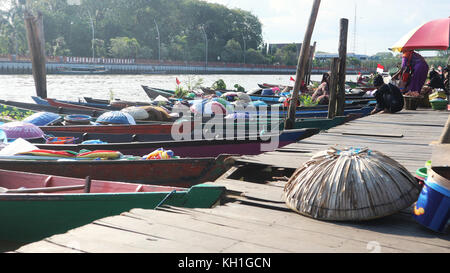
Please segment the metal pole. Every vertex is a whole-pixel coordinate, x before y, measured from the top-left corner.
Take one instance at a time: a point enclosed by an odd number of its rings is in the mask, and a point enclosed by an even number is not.
[[[206,32],[203,25],[202,27],[201,25],[201,28],[204,34],[205,40],[205,70],[208,64],[208,41]]]
[[[243,51],[244,55],[244,64],[246,64],[246,41],[244,35],[242,34],[244,49],[244,53]]]
[[[89,10],[87,10],[89,18],[90,18],[92,31],[92,55],[94,60],[95,56],[95,48],[94,44],[95,38],[95,33],[93,21],[92,17]]]
[[[155,23],[158,36],[158,57],[159,55],[158,59],[160,63],[161,61],[161,53],[160,42],[161,44],[160,39],[160,34],[158,25],[156,21],[156,19],[154,19],[154,23]]]

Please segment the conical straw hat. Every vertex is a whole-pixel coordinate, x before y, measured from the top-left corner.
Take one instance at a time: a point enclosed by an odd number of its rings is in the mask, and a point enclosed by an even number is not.
[[[373,219],[390,215],[410,206],[417,201],[420,192],[420,188],[414,177],[399,163],[379,152],[366,149],[351,149],[338,150],[334,148],[330,148],[315,155],[301,167],[297,169],[288,182],[285,187],[283,196],[288,207],[303,215],[322,220],[349,221],[356,221]]]

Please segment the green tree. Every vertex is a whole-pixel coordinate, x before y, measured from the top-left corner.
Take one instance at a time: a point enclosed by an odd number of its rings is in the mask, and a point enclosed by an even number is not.
[[[237,63],[242,61],[242,53],[243,55],[242,49],[240,45],[236,40],[232,39],[227,42],[221,55],[224,62],[233,62]]]
[[[296,65],[297,63],[297,48],[295,44],[291,44],[278,49],[277,49],[275,55],[274,53],[275,61],[277,62],[284,65]]]
[[[111,46],[110,49],[110,53],[112,57],[117,58],[136,58],[137,55],[140,49],[140,46],[138,42],[135,38],[122,37],[118,37],[116,38],[112,38],[110,41]]]
[[[246,53],[246,59],[247,63],[256,64],[264,64],[268,63],[268,59],[266,58],[260,50],[256,50],[252,48],[250,49],[248,49]]]

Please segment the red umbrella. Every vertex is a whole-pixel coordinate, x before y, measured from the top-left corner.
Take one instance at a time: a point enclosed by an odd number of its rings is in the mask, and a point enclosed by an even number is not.
[[[414,50],[419,49],[426,50],[445,50],[449,49],[450,45],[450,18],[443,19],[439,19],[428,22],[419,26],[411,31],[406,35],[399,40],[391,49],[392,51],[401,52],[408,50]]]

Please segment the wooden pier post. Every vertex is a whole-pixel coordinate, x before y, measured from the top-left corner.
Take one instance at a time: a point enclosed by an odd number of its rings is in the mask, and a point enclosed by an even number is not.
[[[298,100],[299,90],[307,68],[306,66],[309,55],[311,38],[314,28],[321,0],[315,0],[312,9],[307,28],[302,45],[297,67],[296,79],[288,113],[288,117],[285,122],[285,129],[290,129],[294,128],[296,111]]]
[[[313,65],[313,60],[315,52],[317,42],[314,42],[313,46],[311,46],[310,51],[308,63],[308,72],[305,78],[305,84],[308,85],[311,83],[311,77]]]
[[[330,93],[328,111],[328,119],[333,119],[336,115],[336,108],[337,88],[338,84],[339,68],[339,58],[333,58],[332,61],[331,67],[330,84],[329,89]]]
[[[345,98],[345,92],[346,70],[347,48],[348,26],[348,19],[342,18],[340,21],[340,27],[339,50],[339,73],[337,98],[337,102],[336,115],[339,116],[344,116]]]
[[[37,17],[32,15],[30,11],[26,10],[25,13],[25,25],[26,27],[28,44],[31,56],[32,64],[32,71],[35,83],[37,97],[38,96],[42,98],[47,98],[46,71],[46,64],[45,47],[44,34],[42,14],[39,11]]]
[[[450,115],[443,130],[439,140],[439,144],[450,144]]]

